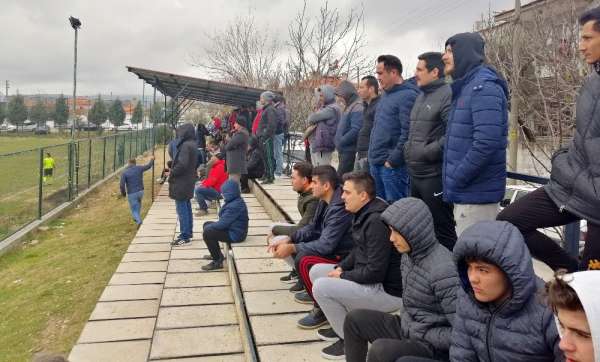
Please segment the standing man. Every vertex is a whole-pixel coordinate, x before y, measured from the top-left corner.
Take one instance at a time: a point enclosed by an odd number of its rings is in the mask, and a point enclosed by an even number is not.
[[[136,158],[129,159],[128,166],[124,171],[120,179],[120,192],[123,197],[127,196],[130,209],[133,218],[138,227],[142,224],[141,215],[140,216],[142,198],[143,200],[144,190],[143,173],[151,168],[154,163],[154,157],[152,157],[149,163],[143,166],[136,166]]]
[[[342,99],[345,105],[344,110],[337,128],[334,140],[339,157],[338,174],[340,178],[346,173],[352,171],[354,167],[358,135],[362,125],[363,109],[362,101],[359,97],[353,84],[346,80],[340,83],[336,90],[336,95]]]
[[[567,148],[560,149],[553,157],[550,181],[547,185],[528,194],[507,208],[499,215],[497,219],[512,222],[523,234],[526,242],[533,256],[544,262],[554,269],[564,268],[572,272],[578,269],[578,261],[567,254],[565,250],[544,234],[536,230],[540,227],[564,225],[582,219],[587,220],[588,231],[582,259],[579,265],[579,269],[600,269],[600,164],[598,160],[600,153],[600,110],[598,106],[600,97],[600,6],[586,12],[580,17],[581,37],[579,48],[585,60],[594,70],[587,78],[579,92],[576,114],[576,125],[573,139]]]
[[[46,155],[47,156],[43,158],[43,183],[46,184],[46,183],[51,184],[52,182],[53,177],[53,173],[55,166],[55,160],[54,160],[49,152],[47,152]]]
[[[378,94],[379,90],[378,82],[376,78],[370,75],[362,78],[358,90],[358,94],[363,101],[363,118],[362,125],[358,133],[356,162],[355,166],[355,170],[369,172],[368,156],[369,142],[371,133],[373,126],[376,108],[380,98]]]
[[[454,204],[454,215],[457,227],[456,231],[459,236],[469,226],[479,221],[496,219],[498,211],[498,204],[505,194],[506,180],[506,154],[508,123],[508,90],[506,82],[496,70],[484,64],[484,39],[477,33],[460,33],[448,39],[443,57],[445,75],[452,75],[452,103],[447,127],[443,167],[443,197],[445,202]]]
[[[178,127],[176,132],[177,140],[169,150],[169,154],[172,159],[172,166],[169,173],[169,197],[175,200],[176,210],[180,224],[180,233],[176,239],[172,242],[172,246],[179,246],[189,244],[193,236],[193,222],[192,209],[190,200],[194,197],[194,189],[197,176],[196,170],[197,154],[197,147],[195,138],[194,125],[187,123]]]
[[[319,98],[319,109],[310,115],[308,119],[309,125],[313,130],[309,138],[310,146],[310,158],[313,166],[330,165],[332,154],[335,148],[334,140],[337,128],[341,115],[341,110],[335,101],[335,89],[329,85],[322,85],[316,90]]]
[[[246,156],[248,145],[249,134],[245,127],[246,121],[243,116],[239,115],[233,125],[233,133],[230,139],[225,145],[226,165],[230,180],[234,180],[239,184],[241,180],[241,175],[247,174]]]
[[[446,203],[443,199],[442,166],[446,127],[451,102],[452,92],[444,77],[444,66],[441,53],[430,52],[420,55],[416,70],[415,77],[417,84],[422,92],[417,98],[410,115],[410,129],[408,139],[405,145],[405,157],[408,171],[411,177],[410,182],[411,196],[423,200],[428,207],[432,214],[436,236],[439,242],[451,251],[456,241],[456,235],[452,204]]]
[[[383,198],[391,204],[398,199],[408,196],[409,182],[404,159],[404,145],[408,137],[411,110],[419,91],[412,81],[404,81],[402,77],[402,63],[395,55],[380,55],[377,60],[376,71],[380,85],[385,91],[378,105],[369,145],[368,160],[371,174],[376,182],[377,196]]]
[[[283,173],[283,144],[285,136],[288,132],[289,124],[289,112],[286,106],[285,99],[283,96],[278,94],[276,97],[276,103],[273,105],[277,116],[277,124],[274,138],[274,142],[273,149],[274,147],[275,169],[274,173],[276,177],[281,177]]]
[[[263,156],[265,164],[265,174],[263,180],[263,184],[271,184],[274,180],[274,174],[275,168],[273,152],[273,141],[277,126],[277,115],[273,106],[273,102],[275,98],[275,93],[268,91],[261,93],[260,100],[262,107],[262,112],[257,131],[260,146],[263,152]]]
[[[206,137],[209,133],[206,127],[203,123],[198,123],[196,129],[196,136],[198,152],[198,166],[207,162],[206,149]]]

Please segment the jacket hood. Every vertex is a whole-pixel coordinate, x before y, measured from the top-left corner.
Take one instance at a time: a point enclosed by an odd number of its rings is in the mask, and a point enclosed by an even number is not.
[[[433,218],[427,206],[422,200],[412,197],[408,197],[399,200],[390,205],[381,215],[382,219],[387,225],[391,226],[403,236],[411,247],[408,257],[416,261],[426,256],[433,247],[438,243],[434,233]]]
[[[195,139],[195,131],[194,127],[191,123],[187,123],[178,127],[176,131],[176,136],[177,138],[183,140],[181,141],[186,141],[191,139]]]
[[[241,193],[240,192],[240,188],[239,184],[235,181],[231,180],[226,180],[221,187],[221,192],[225,201],[225,202],[229,202],[235,199],[240,197]]]
[[[358,97],[358,94],[355,87],[350,81],[344,80],[339,84],[335,90],[335,94],[343,98],[346,104],[346,108],[352,104]]]
[[[335,102],[335,89],[330,85],[323,85],[321,86],[320,87],[320,92],[324,97],[324,101],[325,105],[331,104],[331,103]]]
[[[534,272],[531,256],[522,235],[516,227],[506,221],[484,221],[473,225],[466,229],[460,236],[453,250],[454,257],[462,287],[471,298],[475,300],[467,274],[467,265],[465,259],[469,257],[477,257],[492,263],[499,267],[506,275],[512,288],[512,295],[507,304],[501,312],[508,315],[520,310],[537,291],[538,280]]]
[[[459,79],[464,77],[469,71],[483,63],[485,58],[484,47],[485,43],[482,37],[477,33],[460,33],[449,38],[446,42],[446,46],[450,45],[451,46],[454,59],[454,74],[452,75],[453,79]]]

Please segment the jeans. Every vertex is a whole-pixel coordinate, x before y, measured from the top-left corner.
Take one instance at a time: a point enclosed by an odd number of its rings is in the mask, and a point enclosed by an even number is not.
[[[212,258],[215,261],[222,262],[225,258],[220,248],[219,242],[225,242],[229,243],[232,242],[227,231],[225,230],[206,230],[206,226],[207,226],[215,222],[212,221],[208,221],[203,224],[203,239],[208,248]]]
[[[275,160],[275,169],[274,174],[281,177],[283,170],[283,146],[284,134],[282,133],[280,134],[276,134],[273,138],[273,152]]]
[[[211,201],[215,200],[219,198],[220,194],[215,188],[209,187],[200,186],[195,188],[194,192],[196,200],[201,210],[207,210],[208,208],[206,201]]]
[[[390,204],[400,199],[408,196],[409,192],[409,183],[408,174],[405,167],[395,168],[388,168],[383,165],[370,165],[370,172],[374,179],[376,186],[376,192],[377,196],[385,200]]]
[[[175,200],[176,207],[176,211],[179,219],[180,225],[180,233],[178,237],[180,239],[192,239],[193,235],[193,222],[192,209],[190,200]]]
[[[138,225],[142,223],[140,212],[141,212],[141,203],[143,198],[144,192],[143,190],[130,194],[127,195],[131,213],[133,217],[133,218]]]
[[[354,168],[356,153],[357,152],[338,152],[339,162],[337,171],[340,178],[342,178],[345,173],[352,172]]]

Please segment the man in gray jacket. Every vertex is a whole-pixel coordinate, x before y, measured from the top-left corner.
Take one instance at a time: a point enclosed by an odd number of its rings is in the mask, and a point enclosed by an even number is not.
[[[260,101],[263,107],[262,116],[257,131],[260,146],[263,153],[263,158],[265,165],[265,174],[262,180],[264,184],[270,184],[274,182],[275,160],[273,152],[273,140],[276,131],[278,118],[273,103],[276,96],[273,92],[267,91],[261,94]]]
[[[450,86],[445,82],[444,71],[444,65],[441,53],[430,52],[420,55],[415,74],[416,82],[422,92],[417,97],[410,115],[410,129],[404,152],[405,159],[411,180],[410,184],[411,196],[423,200],[433,215],[433,219],[436,236],[440,243],[451,251],[456,241],[456,235],[452,204],[443,201],[443,191],[442,172],[443,152],[448,115],[451,105],[452,92]]]
[[[361,128],[363,113],[363,104],[357,93],[356,89],[352,83],[345,80],[340,83],[336,89],[336,95],[343,99],[344,105],[344,111],[338,124],[335,136],[335,144],[338,152],[339,162],[337,171],[341,179],[345,173],[353,171],[356,153],[358,134]]]
[[[332,154],[335,148],[334,140],[338,123],[340,119],[342,111],[335,101],[335,92],[333,87],[329,85],[323,85],[318,88],[319,103],[322,107],[310,115],[308,119],[309,125],[314,127],[314,130],[309,137],[310,145],[311,158],[313,166],[330,165]]]

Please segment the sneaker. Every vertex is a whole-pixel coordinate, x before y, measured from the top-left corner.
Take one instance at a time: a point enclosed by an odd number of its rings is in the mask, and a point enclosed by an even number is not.
[[[302,304],[313,304],[313,300],[310,296],[310,295],[305,291],[297,293],[294,296],[294,300],[299,303]]]
[[[320,308],[316,307],[309,312],[309,314],[302,318],[297,322],[297,326],[302,329],[315,329],[323,326],[328,323],[326,318],[324,314]]]
[[[324,329],[320,329],[317,331],[317,335],[321,340],[329,342],[335,342],[340,339],[333,329],[334,328],[322,328]]]
[[[212,262],[213,258],[213,257],[209,254],[205,255],[203,255],[202,259],[205,260],[211,260]]]
[[[322,349],[321,354],[322,357],[329,360],[341,360],[345,359],[344,344],[344,339],[340,339],[331,345]]]
[[[204,216],[208,214],[208,211],[203,209],[199,209],[195,214],[197,217],[201,217]]]
[[[284,276],[283,275],[280,279],[281,282],[288,284],[296,283],[298,280],[298,276],[297,274],[293,269],[288,275]]]
[[[202,270],[207,271],[211,271],[216,270],[223,269],[223,261],[214,261],[214,260],[208,264],[201,267]]]
[[[289,288],[289,291],[293,293],[297,293],[301,292],[305,290],[304,286],[301,280],[299,279],[297,279],[297,280],[293,286]]]
[[[171,245],[174,246],[174,247],[187,245],[191,243],[191,240],[189,239],[177,238],[171,242]]]

